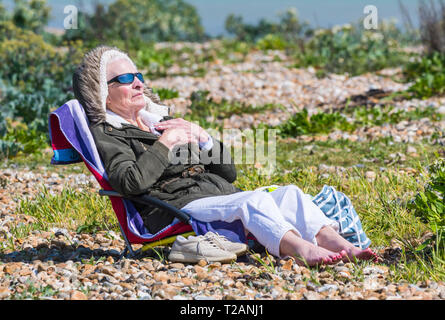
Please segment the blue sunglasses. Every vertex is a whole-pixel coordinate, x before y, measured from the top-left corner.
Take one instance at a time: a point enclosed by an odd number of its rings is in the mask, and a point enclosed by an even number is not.
[[[119,75],[113,78],[107,82],[107,84],[114,83],[112,82],[117,82],[123,84],[129,84],[133,83],[135,76],[143,83],[144,83],[144,79],[142,74],[140,73],[127,73],[125,74]]]

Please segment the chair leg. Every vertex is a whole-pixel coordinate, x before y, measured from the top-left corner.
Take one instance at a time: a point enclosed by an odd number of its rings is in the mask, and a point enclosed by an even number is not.
[[[127,257],[129,249],[128,251],[128,247],[125,247],[123,251],[121,253],[118,258],[118,260],[120,260],[124,257]]]
[[[123,257],[132,259],[137,257],[141,252],[141,250],[134,251],[131,247],[132,246],[126,246],[120,255],[119,254],[118,260],[121,260]]]
[[[126,245],[125,248],[121,254],[119,258],[120,259],[123,257],[135,258],[136,254],[131,245],[123,230],[121,225],[119,224],[120,229]]]

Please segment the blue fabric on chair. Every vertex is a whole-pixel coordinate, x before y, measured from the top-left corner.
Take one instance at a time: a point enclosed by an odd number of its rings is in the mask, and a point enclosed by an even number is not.
[[[82,160],[79,154],[75,149],[69,148],[67,149],[53,150],[54,154],[51,160],[51,164],[55,165],[59,165],[64,164],[62,165],[77,163],[81,162]]]

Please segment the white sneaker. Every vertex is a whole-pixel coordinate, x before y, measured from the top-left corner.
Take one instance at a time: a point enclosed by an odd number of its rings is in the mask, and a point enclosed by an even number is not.
[[[213,241],[215,243],[222,249],[233,253],[237,255],[238,256],[240,256],[246,253],[248,249],[248,247],[246,244],[237,242],[233,242],[229,241],[226,237],[219,234],[208,231],[204,236],[209,239]]]
[[[196,263],[201,260],[205,260],[210,263],[211,262],[229,263],[237,258],[236,254],[222,249],[214,242],[208,238],[203,236],[192,236],[185,238],[182,236],[178,236],[175,241],[170,252],[168,259],[173,262]]]

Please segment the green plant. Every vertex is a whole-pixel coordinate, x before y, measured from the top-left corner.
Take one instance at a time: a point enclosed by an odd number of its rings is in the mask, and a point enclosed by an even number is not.
[[[158,95],[161,100],[167,100],[177,98],[179,97],[179,93],[175,90],[173,90],[166,88],[152,88],[153,92]]]
[[[442,0],[437,1],[439,8],[436,8],[435,2],[434,0],[430,0],[429,5],[423,0],[419,0],[419,16],[420,26],[419,26],[421,42],[426,49],[428,53],[432,53],[437,52],[445,54],[445,45],[443,41],[445,33],[445,26],[444,22],[445,12],[445,5]]]
[[[277,127],[277,128],[282,136],[297,136],[310,134],[329,133],[332,129],[337,128],[346,131],[351,131],[355,128],[353,124],[349,123],[345,117],[338,112],[330,113],[317,113],[309,116],[307,109],[304,109],[300,112],[296,113],[287,121]]]
[[[8,299],[15,300],[22,300],[29,299],[36,300],[48,298],[52,298],[60,292],[49,285],[44,286],[40,284],[36,284],[36,283],[29,279],[23,284],[24,289],[21,293],[14,292]]]
[[[83,14],[80,21],[80,25],[78,30],[68,30],[66,34],[66,39],[80,39],[93,44],[99,43],[114,43],[119,42],[123,44],[127,50],[141,48],[144,44],[163,41],[196,41],[204,39],[204,31],[195,7],[182,0],[154,0],[150,1],[140,0],[117,0],[106,7],[101,4],[97,4],[93,14]]]
[[[443,233],[445,230],[445,159],[439,158],[436,162],[431,165],[429,169],[430,173],[430,179],[423,191],[420,191],[414,199],[412,204],[412,208],[419,217],[429,224],[433,232],[438,232]],[[445,240],[442,236],[441,241]]]
[[[83,264],[96,265],[105,261],[105,256],[101,256],[96,258],[93,254],[89,259],[82,258],[81,261]]]
[[[408,56],[400,50],[397,40],[389,37],[384,31],[389,27],[384,28],[378,33],[364,30],[358,25],[345,25],[341,27],[335,27],[331,29],[320,29],[315,31],[313,36],[302,46],[300,50],[295,51],[294,56],[296,60],[295,67],[303,67],[312,66],[316,68],[319,76],[324,76],[327,72],[336,73],[348,73],[352,75],[358,75],[366,72],[375,71],[385,68],[398,66],[408,60]]]
[[[7,133],[3,136],[3,141],[10,142],[16,144],[20,146],[20,151],[26,154],[34,154],[41,153],[42,149],[48,146],[48,138],[46,133],[40,132],[35,129],[29,129],[27,125],[22,123],[15,123],[14,126],[10,125],[8,127]]]
[[[418,120],[424,118],[428,118],[434,121],[440,121],[444,116],[437,112],[436,108],[431,106],[424,108],[416,108],[410,111],[402,110],[395,110],[394,106],[390,105],[376,105],[371,107],[366,106],[362,106],[351,108],[346,108],[343,113],[336,112],[324,112],[316,113],[310,116],[306,109],[296,113],[287,121],[276,127],[280,132],[281,136],[286,137],[290,136],[292,137],[304,135],[327,134],[336,129],[343,131],[350,132],[360,127],[379,126],[386,124],[396,124],[404,120],[409,121]]]
[[[181,44],[179,48],[171,48],[175,44],[170,44],[166,46],[157,46],[152,44],[144,45],[136,52],[136,64],[143,70],[145,70],[146,75],[151,78],[156,78],[177,75],[197,76],[200,77],[205,74],[205,64],[215,59],[217,47],[205,45],[204,46],[193,43]]]
[[[157,247],[154,247],[150,249],[156,254],[157,258],[160,262],[165,263],[167,259],[166,253],[164,251],[165,247],[158,247],[158,249],[155,248]]]
[[[23,150],[23,149],[21,145],[15,142],[11,141],[0,140],[0,159],[10,158],[16,156],[19,152]]]
[[[412,93],[415,98],[428,98],[434,95],[443,95],[445,92],[445,54],[435,52],[430,55],[424,56],[418,61],[411,62],[405,66],[404,71],[405,78],[409,82],[414,82],[407,91]]]
[[[313,33],[307,22],[300,22],[296,8],[290,8],[287,10],[279,14],[279,23],[274,23],[265,19],[260,19],[257,25],[248,24],[244,24],[242,16],[231,14],[225,19],[225,28],[228,33],[234,35],[238,41],[255,42],[262,38],[269,36],[268,43],[274,37],[279,37],[282,45],[285,41],[294,42],[303,37]],[[277,39],[273,39],[275,42]]]
[[[266,249],[265,255],[265,259],[261,258],[260,254],[257,254],[251,251],[249,251],[249,252],[255,261],[256,261],[261,265],[270,273],[274,274],[277,272],[274,265],[273,260],[273,259]]]
[[[5,21],[10,19],[8,12],[6,10],[0,0],[0,21]]]
[[[7,132],[7,119],[0,112],[0,159],[8,158],[14,156],[21,150],[22,150],[22,146],[19,144],[13,141],[9,141],[5,140],[5,136]]]
[[[14,11],[12,16],[12,20],[15,25],[23,29],[27,29],[31,30],[36,33],[42,33],[44,28],[48,23],[50,16],[51,8],[47,5],[46,0],[14,0],[15,4]]]
[[[167,69],[171,67],[174,63],[171,51],[163,50],[157,50],[152,46],[147,46],[137,52],[136,60],[136,64],[147,70],[146,74],[150,77],[155,76],[165,76]]]
[[[404,120],[409,121],[418,120],[424,118],[428,118],[434,121],[439,121],[443,118],[442,114],[438,113],[436,108],[431,106],[424,108],[420,108],[418,107],[412,110],[408,111],[400,109],[396,111],[393,105],[376,105],[376,106],[368,107],[365,106],[357,107],[351,110],[345,110],[354,118],[354,123],[358,126],[380,126],[386,123],[392,124],[396,124]]]
[[[18,28],[10,22],[0,22],[0,59],[2,63],[0,67],[0,93],[0,111],[5,117],[16,120],[21,119],[31,129],[46,133],[48,129],[48,115],[51,109],[59,106],[73,98],[71,83],[72,74],[76,65],[81,60],[83,47],[80,43],[75,43],[64,51],[58,49],[45,42],[41,36],[36,34],[31,31]]]
[[[268,32],[272,31],[271,28],[271,24],[266,21],[267,20],[262,19],[257,27],[252,25],[248,25],[243,23],[243,19],[241,15],[230,14],[230,15],[226,17],[225,23],[225,27],[226,31],[230,34],[234,34],[238,40],[243,41],[254,41],[256,37],[264,31]]]
[[[97,232],[102,230],[103,226],[99,221],[95,221],[89,222],[91,221],[86,221],[85,223],[77,227],[76,232],[77,233],[87,233],[92,234],[97,233]]]
[[[236,63],[244,61],[245,57],[254,49],[254,45],[250,42],[242,41],[235,39],[228,39],[224,38],[219,41],[212,41],[211,51],[213,51],[213,55],[220,59],[224,60],[227,63]]]
[[[267,34],[262,38],[257,41],[256,46],[261,50],[284,50],[288,45],[286,41],[282,36],[274,34]]]

